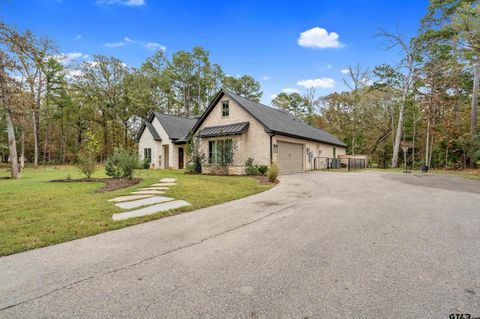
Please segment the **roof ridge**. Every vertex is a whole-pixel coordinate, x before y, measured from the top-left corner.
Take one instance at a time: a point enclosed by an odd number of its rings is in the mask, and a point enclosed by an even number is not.
[[[165,115],[167,116],[179,118],[181,119],[194,120],[196,121],[197,119],[189,117],[175,115],[162,112],[156,111],[153,112],[160,115]]]
[[[263,107],[264,107],[280,112],[284,114],[287,114],[293,116],[293,115],[284,110],[282,110],[275,108],[271,106],[266,105],[260,102],[257,102],[253,100],[246,97],[240,95],[227,90],[224,91],[227,92],[227,93],[235,95],[241,98],[245,99],[249,101],[257,104]]]

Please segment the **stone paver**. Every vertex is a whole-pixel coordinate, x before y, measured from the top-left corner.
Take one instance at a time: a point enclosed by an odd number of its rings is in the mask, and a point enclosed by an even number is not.
[[[183,200],[176,200],[146,207],[131,211],[112,215],[113,220],[122,220],[131,218],[144,216],[154,214],[158,212],[166,211],[177,208],[190,205],[191,204]]]
[[[143,188],[136,190],[138,191],[142,191],[157,190],[167,190],[170,188],[168,187],[145,187],[147,188]]]
[[[156,186],[160,187],[167,186],[173,186],[178,184],[174,183],[168,182],[170,183],[159,183],[153,184],[150,186],[158,187]]]
[[[162,196],[155,196],[147,198],[133,201],[131,201],[114,204],[118,207],[125,209],[129,209],[156,204],[169,201],[174,200],[174,198]]]
[[[162,178],[160,181],[160,182],[165,183],[175,182],[178,180],[175,178]]]
[[[122,202],[136,200],[151,197],[155,195],[129,195],[125,196],[122,196],[107,200],[110,202]]]
[[[150,195],[163,194],[166,192],[162,191],[149,190],[147,191],[136,191],[131,193],[131,194],[146,195]]]

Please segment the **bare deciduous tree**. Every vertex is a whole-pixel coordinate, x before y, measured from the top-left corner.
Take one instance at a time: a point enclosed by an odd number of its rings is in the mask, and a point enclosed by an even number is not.
[[[419,55],[421,51],[421,46],[422,42],[420,38],[414,38],[409,41],[405,40],[403,36],[399,32],[395,33],[390,33],[382,29],[376,35],[385,39],[385,49],[389,50],[399,46],[403,57],[397,66],[402,78],[401,85],[401,97],[399,114],[393,148],[392,165],[393,169],[398,166],[398,158],[403,127],[404,125],[404,115],[408,97],[411,93],[413,83],[419,69]]]

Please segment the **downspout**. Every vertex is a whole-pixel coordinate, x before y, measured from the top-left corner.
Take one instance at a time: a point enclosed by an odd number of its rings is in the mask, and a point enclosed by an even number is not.
[[[269,134],[270,138],[270,165],[274,164],[273,163],[273,136],[276,134],[271,133]]]

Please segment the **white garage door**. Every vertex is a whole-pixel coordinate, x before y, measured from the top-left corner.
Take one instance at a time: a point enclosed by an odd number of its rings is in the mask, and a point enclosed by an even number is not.
[[[278,162],[279,168],[281,173],[288,173],[299,172],[303,171],[303,144],[298,144],[278,141]]]

